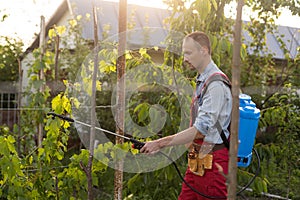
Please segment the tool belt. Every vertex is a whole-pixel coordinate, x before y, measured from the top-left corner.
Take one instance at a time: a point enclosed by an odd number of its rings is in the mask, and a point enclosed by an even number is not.
[[[204,175],[205,171],[205,169],[212,169],[212,165],[213,155],[211,154],[207,154],[203,157],[200,158],[199,155],[199,153],[194,152],[196,151],[192,151],[188,153],[188,164],[190,171],[197,175],[202,176]]]
[[[223,144],[215,144],[211,150],[211,151],[205,154],[205,155],[202,153],[200,151],[202,144],[203,141],[201,141],[200,144],[198,142],[194,142],[193,145],[192,149],[188,154],[188,164],[190,171],[197,175],[202,176],[205,174],[205,170],[208,169],[212,169],[212,165],[213,157],[212,152],[225,148],[225,145]]]

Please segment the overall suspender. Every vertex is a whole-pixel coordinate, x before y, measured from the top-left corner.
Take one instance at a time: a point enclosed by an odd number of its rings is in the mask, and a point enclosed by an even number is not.
[[[227,76],[224,74],[220,72],[216,72],[209,76],[203,85],[198,96],[194,97],[192,101],[191,110],[192,118],[194,117],[193,115],[195,114],[193,108],[192,108],[196,100],[203,97],[206,92],[209,85],[211,83],[214,81],[220,81],[224,82],[231,90],[231,83]],[[219,132],[223,142],[227,149],[228,148],[229,150],[229,142],[218,120],[215,125]],[[194,119],[191,119],[191,121],[190,125],[192,125]],[[229,125],[227,129],[229,129],[230,125]]]

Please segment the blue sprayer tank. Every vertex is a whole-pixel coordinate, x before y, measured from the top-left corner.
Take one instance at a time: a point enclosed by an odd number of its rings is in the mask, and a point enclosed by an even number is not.
[[[258,124],[260,116],[260,110],[256,108],[256,104],[252,101],[250,96],[245,94],[240,94],[239,97],[240,102],[239,109],[239,127],[238,136],[239,140],[238,155],[238,164],[237,162],[238,167],[246,167],[250,165],[252,157],[252,151],[255,140],[257,128],[258,128]]]

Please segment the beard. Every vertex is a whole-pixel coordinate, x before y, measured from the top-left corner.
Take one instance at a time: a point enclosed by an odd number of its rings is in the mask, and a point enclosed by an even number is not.
[[[190,80],[192,79],[193,80],[195,79],[197,75],[197,71],[193,65],[191,63],[187,62],[183,62],[182,72],[185,77]]]

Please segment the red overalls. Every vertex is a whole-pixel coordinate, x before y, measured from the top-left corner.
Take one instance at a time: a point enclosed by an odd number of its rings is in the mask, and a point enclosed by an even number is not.
[[[224,176],[219,172],[217,167],[216,167],[215,163],[218,163],[223,169],[223,171],[226,175],[228,172],[228,164],[229,158],[228,153],[228,149],[224,146],[225,147],[217,150],[210,152],[213,154],[212,169],[205,169],[205,172],[203,176],[199,176],[190,171],[188,166],[184,179],[187,183],[195,189],[204,195],[202,196],[194,191],[184,183],[182,183],[182,189],[180,194],[178,200],[203,200],[212,199],[208,197],[213,197],[213,199],[227,199],[227,193],[226,180]],[[190,125],[192,126],[196,116],[197,110],[197,101],[196,101],[199,96],[197,96],[192,100],[191,111],[191,121]],[[195,143],[201,144],[204,140],[194,140]]]
[[[225,177],[221,174],[219,172],[215,164],[216,163],[222,166],[224,173],[227,174],[228,172],[228,148],[224,148],[219,150],[212,152],[213,156],[213,162],[212,169],[206,169],[204,175],[200,176],[196,175],[188,169],[187,170],[184,178],[186,182],[201,193],[205,194],[207,196],[221,197],[216,199],[226,199],[227,194],[227,190],[225,182]],[[198,194],[191,189],[183,182],[181,192],[178,200],[205,200],[209,199],[202,196]]]

